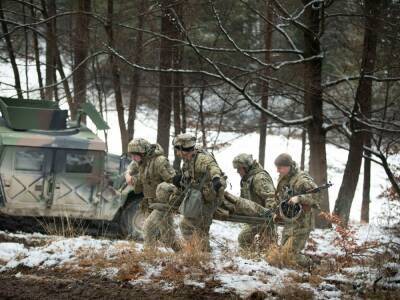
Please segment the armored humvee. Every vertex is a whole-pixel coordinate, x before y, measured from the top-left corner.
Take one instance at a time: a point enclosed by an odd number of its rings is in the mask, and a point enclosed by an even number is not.
[[[141,236],[141,226],[144,218],[137,206],[141,199],[141,194],[136,194],[128,187],[120,188],[121,176],[126,166],[125,161],[118,156],[107,154],[105,143],[83,124],[79,121],[84,113],[93,121],[100,131],[109,127],[93,106],[87,103],[82,106],[76,122],[67,122],[67,110],[60,109],[56,102],[41,100],[22,100],[0,97],[0,108],[2,116],[0,120],[0,213],[11,216],[52,217],[64,217],[94,220],[116,221],[120,224],[122,233],[137,239]]]

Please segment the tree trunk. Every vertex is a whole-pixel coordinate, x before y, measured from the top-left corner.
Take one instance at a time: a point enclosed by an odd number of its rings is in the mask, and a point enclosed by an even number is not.
[[[301,156],[300,169],[304,171],[305,169],[305,161],[306,143],[306,137],[307,139],[306,129],[302,129],[302,135],[301,133],[302,139]]]
[[[181,111],[181,105],[184,100],[184,96],[183,75],[178,72],[173,74],[174,80],[173,96],[174,128],[174,132],[175,136],[182,132]],[[174,69],[181,69],[183,60],[184,48],[182,44],[176,44],[174,53],[173,66]],[[184,26],[183,15],[183,9],[184,11],[183,3],[178,3],[175,8],[176,16],[179,22]],[[174,159],[173,166],[176,170],[180,170],[181,158],[176,155],[176,151],[174,151]],[[178,38],[182,38],[182,34],[178,33]]]
[[[61,55],[58,49],[56,34],[56,28],[55,23],[47,23],[47,49],[48,51],[50,46],[50,54],[46,52],[46,64],[47,66],[47,60],[50,59],[50,55],[54,55],[54,59],[52,67],[46,66],[46,88],[45,91],[46,95],[50,93],[53,98],[53,91],[56,99],[57,97],[57,86],[47,86],[47,76],[52,74],[52,80],[49,80],[49,82],[54,82],[50,84],[52,85],[56,83],[56,69],[59,72],[62,82],[67,100],[69,107],[71,108],[73,104],[72,101],[72,97],[69,86],[68,80],[66,78],[63,68],[63,64],[61,60]],[[43,15],[46,19],[56,14],[56,10],[55,1],[51,0],[47,7],[44,0],[42,0],[42,11]],[[40,64],[39,66],[39,72],[40,70]]]
[[[201,88],[199,103],[199,114],[200,128],[202,135],[202,144],[203,148],[205,148],[207,147],[206,134],[206,130],[204,120],[204,113],[203,108],[204,110],[204,97],[205,89],[204,82],[203,80],[203,85]]]
[[[306,63],[304,67],[305,75],[305,92],[304,96],[305,100],[305,111],[307,115],[313,115],[313,120],[307,124],[307,129],[310,148],[309,172],[319,186],[327,182],[326,138],[326,133],[323,127],[323,105],[321,79],[322,75],[322,58],[316,58],[311,61]],[[304,31],[304,48],[305,57],[315,56],[321,53],[319,36],[320,34],[320,26],[323,21],[321,17],[323,14],[323,6],[317,7],[308,5],[305,9],[305,24],[311,31]],[[327,189],[320,192],[320,202],[321,210],[330,213],[329,204],[329,197]],[[326,220],[317,216],[316,219],[316,226],[319,228],[326,228],[330,226]],[[303,0],[305,6],[309,1]]]
[[[169,150],[169,135],[171,123],[172,100],[173,92],[173,77],[172,73],[166,73],[160,72],[159,79],[159,94],[158,117],[157,141],[164,149],[166,156],[168,156]],[[171,37],[177,37],[179,33],[177,26],[174,22],[175,17],[170,8],[175,4],[175,1],[167,0],[161,0],[161,10],[162,14],[161,19],[161,34]],[[175,53],[174,43],[161,37],[160,46],[160,69],[169,69],[173,67],[174,51]]]
[[[45,98],[48,100],[53,100],[54,94],[53,95],[54,89],[53,85],[54,83],[54,73],[56,68],[55,51],[56,44],[55,41],[55,18],[46,23],[46,67],[45,74],[46,78],[45,87]],[[55,11],[55,0],[41,0],[43,10],[43,14],[46,19],[54,15]]]
[[[361,221],[365,223],[369,223],[369,213],[370,197],[370,193],[371,171],[371,161],[369,158],[372,154],[368,151],[364,151],[365,156],[364,161],[364,170],[363,191],[362,201],[361,214]],[[365,143],[365,146],[369,148],[371,147],[371,138],[372,137],[368,136]]]
[[[127,150],[127,146],[129,142],[128,134],[125,123],[124,110],[121,88],[120,75],[120,71],[117,62],[112,54],[111,54],[109,58],[109,62],[111,67],[113,88],[114,88],[116,108],[117,112],[120,131],[121,136],[122,150],[124,154]],[[107,0],[107,18],[106,31],[108,39],[108,44],[110,48],[114,48],[114,44],[113,27],[112,28],[113,20],[113,0]]]
[[[260,133],[259,150],[259,163],[264,167],[265,159],[266,138],[267,134],[267,114],[261,111],[259,129]],[[266,0],[266,14],[268,22],[265,22],[264,31],[265,29],[264,37],[265,49],[272,49],[272,33],[273,27],[269,22],[273,22],[273,14],[271,2],[270,0]],[[263,81],[262,91],[261,106],[266,109],[268,109],[269,87],[269,81]],[[264,61],[267,65],[271,63],[271,52],[265,51]],[[271,73],[271,69],[267,67],[264,72],[266,79],[270,77]]]
[[[17,94],[19,100],[23,100],[23,96],[21,88],[20,78],[18,68],[16,62],[15,55],[13,47],[8,30],[7,21],[6,23],[2,5],[2,1],[0,1],[0,17],[2,21],[1,22],[2,29],[6,43],[7,49],[12,67],[14,75],[15,83],[15,87]]]
[[[82,62],[88,57],[89,39],[89,17],[85,14],[79,13],[73,16],[74,20],[73,26],[74,32],[72,39],[74,56],[73,67],[74,71],[73,76],[73,87],[74,95],[73,104],[71,108],[71,118],[74,120],[77,116],[77,112],[81,105],[86,102],[87,78],[87,64]],[[77,0],[77,10],[81,12],[91,12],[91,0]],[[81,121],[85,122],[85,116]]]
[[[364,42],[359,83],[356,94],[353,110],[353,114],[361,117],[367,113],[370,105],[372,90],[372,80],[364,77],[365,75],[373,75],[376,59],[378,35],[380,24],[380,20],[379,16],[382,8],[381,1],[365,0],[365,9]],[[352,135],[350,139],[350,145],[348,157],[339,193],[335,204],[334,213],[338,215],[346,225],[348,223],[350,214],[351,207],[359,177],[362,158],[363,148],[366,136],[363,126],[356,122],[352,117],[350,124],[352,131]]]
[[[40,56],[39,49],[38,36],[36,32],[37,31],[32,31],[32,36],[33,48],[35,57],[36,73],[37,71],[38,80],[40,95],[41,99],[45,99],[45,96],[43,86],[43,80],[40,65]],[[31,14],[32,22],[34,21],[36,17],[35,8],[31,6]],[[31,5],[32,4],[33,0],[30,1]]]
[[[138,94],[140,82],[140,72],[136,69],[132,69],[131,87],[131,91],[129,103],[128,120],[128,140],[131,140],[134,136],[134,132],[135,128],[134,125],[138,100]],[[144,25],[145,7],[145,0],[141,0],[140,3],[138,21],[137,26],[138,30],[136,34],[135,46],[134,55],[134,64],[140,64],[143,54],[143,33],[140,29],[143,29]]]

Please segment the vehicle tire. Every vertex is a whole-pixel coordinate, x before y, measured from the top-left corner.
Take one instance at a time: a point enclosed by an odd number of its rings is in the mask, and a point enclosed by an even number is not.
[[[143,225],[146,218],[145,214],[139,205],[142,199],[136,199],[128,204],[123,211],[121,215],[120,224],[120,228],[123,235],[128,238],[132,239],[136,241],[143,241]]]

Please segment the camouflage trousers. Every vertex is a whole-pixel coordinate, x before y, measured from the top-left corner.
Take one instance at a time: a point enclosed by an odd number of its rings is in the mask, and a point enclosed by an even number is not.
[[[292,226],[285,226],[282,233],[282,239],[281,243],[283,247],[287,249],[293,253],[295,261],[300,265],[303,266],[309,265],[311,259],[300,253],[305,247],[307,241],[311,232],[311,230],[305,228],[297,230],[292,228]]]
[[[239,246],[242,248],[250,248],[255,247],[266,248],[273,243],[277,243],[277,235],[275,226],[272,224],[267,225],[263,224],[253,225],[248,223],[240,233],[238,237]]]
[[[175,231],[173,227],[173,214],[168,212],[162,211],[155,208],[146,219],[144,223],[143,229],[144,235],[144,244],[145,248],[155,247],[157,241],[161,241],[164,245],[171,248],[175,251],[181,250],[180,244],[176,238]]]
[[[183,236],[186,241],[191,241],[195,237],[199,238],[200,246],[203,251],[211,252],[211,248],[209,242],[209,232],[213,217],[214,214],[217,208],[217,203],[206,203],[203,207],[203,214],[198,218],[189,218],[183,217],[183,218],[180,224],[180,229]]]

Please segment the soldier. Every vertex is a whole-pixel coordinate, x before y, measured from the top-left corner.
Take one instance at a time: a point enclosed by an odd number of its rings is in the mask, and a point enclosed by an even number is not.
[[[181,183],[185,190],[185,197],[181,206],[180,211],[184,216],[180,224],[180,229],[185,240],[190,240],[195,233],[200,237],[202,244],[201,246],[203,251],[210,251],[209,238],[209,231],[213,216],[218,206],[222,202],[224,195],[224,190],[226,186],[225,180],[226,178],[217,163],[213,155],[201,149],[195,148],[196,138],[190,134],[184,133],[175,137],[173,143],[178,155],[182,157],[184,162],[182,168],[182,178]],[[186,211],[184,207],[189,207]]]
[[[170,247],[176,252],[181,250],[180,244],[177,240],[173,226],[173,214],[178,204],[179,198],[177,188],[173,185],[162,181],[157,187],[156,192],[156,200],[150,204],[150,208],[153,209],[149,216],[146,219],[144,225],[144,247],[154,247],[158,239],[159,240],[164,243],[165,246]]]
[[[303,211],[299,218],[292,220],[284,217],[284,226],[282,234],[282,246],[292,252],[297,263],[304,266],[308,265],[310,261],[308,258],[300,253],[304,248],[310,234],[314,226],[314,214],[313,210],[319,208],[319,198],[318,194],[309,194],[291,197],[288,201],[288,204],[292,205],[297,203],[301,205]],[[288,188],[294,193],[303,193],[317,187],[317,186],[311,177],[306,173],[299,170],[289,154],[283,153],[278,156],[275,160],[275,163],[279,176],[276,193],[279,200],[284,200],[286,191]]]
[[[268,209],[273,210],[277,207],[277,202],[275,196],[275,190],[272,179],[268,172],[264,170],[260,164],[249,154],[242,153],[236,156],[233,160],[233,166],[242,178],[240,183],[241,189],[240,197],[248,199]],[[249,224],[240,232],[238,239],[239,245],[243,248],[248,248],[254,245],[256,235],[259,235],[259,241],[263,246],[267,246],[273,242],[276,242],[276,228],[272,221],[267,224],[263,224],[255,225]]]
[[[137,175],[134,174],[135,170],[135,164],[131,164],[124,176],[126,177],[127,183],[132,185],[136,193],[143,192],[144,198],[141,203],[141,208],[145,210],[145,212],[149,213],[148,206],[156,199],[156,187],[162,182],[172,182],[173,177],[175,176],[175,172],[169,163],[168,159],[164,156],[164,152],[162,148],[159,144],[150,144],[147,140],[140,138],[135,138],[128,145],[128,153],[130,153],[133,161],[135,161],[138,167]],[[130,171],[133,171],[132,176]]]

